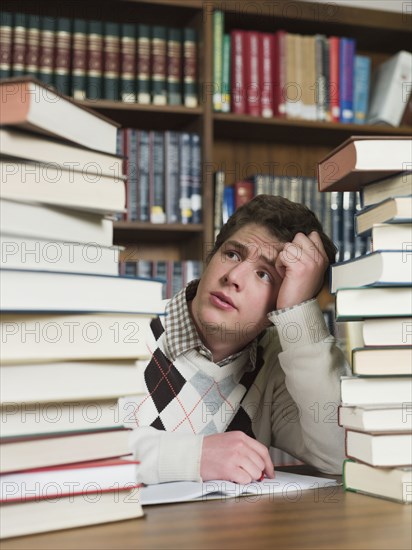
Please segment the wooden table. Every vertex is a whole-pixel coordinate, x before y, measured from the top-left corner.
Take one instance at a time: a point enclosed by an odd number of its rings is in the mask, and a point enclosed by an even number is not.
[[[0,543],[1,550],[24,549],[58,550],[69,549],[77,550],[96,549],[102,550],[141,549],[272,549],[294,548],[317,549],[383,549],[387,550],[412,549],[412,506],[405,505],[353,493],[345,493],[342,487],[302,492],[294,501],[280,495],[213,501],[153,506],[145,507],[145,517],[134,520],[5,540]]]

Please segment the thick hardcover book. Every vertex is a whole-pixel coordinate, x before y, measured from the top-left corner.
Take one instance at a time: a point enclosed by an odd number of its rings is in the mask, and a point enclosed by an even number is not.
[[[342,288],[336,291],[336,317],[338,321],[358,320],[367,317],[381,317],[396,316],[400,317],[410,315],[412,316],[412,311],[411,288],[406,286],[404,287],[372,287],[350,288]]]
[[[254,197],[255,191],[255,187],[253,181],[244,180],[238,181],[234,183],[235,210],[236,209],[250,201]]]
[[[386,468],[379,468],[347,459],[344,463],[343,474],[343,481],[345,490],[391,500],[404,503],[412,503],[412,494],[409,489],[412,484],[412,467]]]
[[[216,238],[222,226],[223,222],[223,195],[225,183],[225,174],[223,170],[220,170],[214,173],[214,234],[215,238]]]
[[[107,22],[104,24],[103,47],[103,98],[105,99],[117,101],[119,98],[120,68],[120,25],[116,23]]]
[[[340,63],[339,59],[340,45],[339,47],[340,38],[332,35],[329,39],[329,84],[330,112],[332,121],[337,122],[340,120],[340,105],[339,101],[340,93]]]
[[[372,225],[371,236],[372,250],[400,250],[405,249],[406,252],[412,241],[412,223],[385,223],[379,224],[380,223]]]
[[[411,94],[411,89],[410,84],[412,80],[412,53],[405,51],[401,51],[380,65],[375,74],[370,103],[370,109],[368,115],[368,123],[375,124],[375,123],[388,124],[392,126],[399,126],[401,122],[405,107]]]
[[[25,72],[25,63],[26,43],[27,37],[26,33],[28,20],[28,16],[23,13],[15,13],[13,17],[13,29],[12,52],[12,74],[15,76],[22,76]]]
[[[71,19],[60,17],[57,19],[55,41],[55,62],[54,71],[55,75],[54,80],[54,84],[58,91],[64,94],[69,95],[71,91],[71,78],[70,74],[72,39],[72,30]]]
[[[224,13],[218,9],[213,12],[213,109],[217,112],[222,111],[222,95],[223,77],[222,79],[223,71],[223,46],[224,24]]]
[[[138,154],[137,169],[137,183],[138,195],[137,199],[138,209],[138,220],[147,222],[150,218],[149,195],[149,177],[150,155],[150,132],[145,130],[138,130],[138,149],[137,156]]]
[[[232,30],[231,35],[231,112],[238,114],[246,114],[246,96],[245,65],[246,54],[245,41],[245,31],[239,30]]]
[[[137,98],[136,91],[136,26],[132,24],[124,23],[120,26],[121,35],[120,42],[120,100],[126,103],[135,103]]]
[[[246,113],[253,116],[260,116],[261,112],[261,92],[262,88],[260,78],[260,72],[259,68],[260,64],[259,55],[260,57],[259,38],[259,33],[255,31],[244,31],[244,44],[245,52],[243,62],[245,69],[245,84],[244,91],[246,98]]]
[[[398,405],[390,404],[388,405],[340,406],[338,410],[338,424],[343,427],[357,431],[373,433],[386,432],[400,432],[404,431],[408,432],[412,432],[412,415],[408,413],[408,408],[403,405]]]
[[[86,99],[86,86],[87,64],[87,24],[85,20],[81,19],[75,19],[73,22],[72,57],[72,64],[71,85],[72,87],[71,94],[75,100],[82,100]]]
[[[412,187],[412,171],[405,171],[383,179],[379,180],[374,183],[369,184],[362,188],[361,193],[361,198],[362,206],[365,207],[378,203],[390,197],[403,196],[410,195]]]
[[[13,32],[13,15],[12,13],[1,10],[0,15],[0,77],[1,79],[10,77],[12,69],[12,48],[13,42],[12,38]]]
[[[401,250],[399,251],[375,251],[370,254],[350,260],[331,265],[331,292],[334,293],[339,289],[344,288],[351,288],[363,286],[398,286],[396,285],[408,286],[412,285],[410,264],[405,259],[405,252]]]
[[[165,132],[165,179],[166,211],[166,219],[167,223],[178,223],[180,215],[179,210],[180,189],[179,156],[179,136],[178,132],[170,131]]]
[[[356,459],[372,466],[384,467],[405,466],[412,464],[412,434],[408,433],[372,434],[346,430],[346,455],[350,458]],[[411,393],[412,389],[411,379],[408,380],[411,385]]]
[[[346,405],[370,405],[379,404],[383,405],[390,404],[399,404],[412,402],[412,388],[411,377],[407,376],[365,376],[361,377],[341,377],[341,393],[342,403]]]
[[[150,196],[150,221],[153,223],[165,223],[166,219],[165,190],[165,167],[164,144],[164,133],[162,132],[155,131],[151,133],[151,153],[149,171],[150,176],[149,177],[150,184],[149,188]]]
[[[412,317],[386,317],[384,318],[365,318],[362,323],[362,334],[364,345],[369,346],[412,346]]]
[[[405,375],[412,376],[412,348],[405,346],[398,347],[388,346],[375,346],[377,347],[367,346],[369,347],[355,348],[352,351],[352,370],[355,375],[368,376],[386,376]]]
[[[280,117],[286,117],[286,112],[285,97],[287,93],[287,78],[286,74],[287,52],[286,38],[287,34],[285,30],[279,30],[274,33],[273,57],[274,63],[274,81],[273,85],[274,89],[273,91],[274,111],[275,116]]]
[[[318,163],[318,183],[320,191],[353,191],[360,190],[362,186],[409,169],[412,164],[412,138],[405,136],[352,136],[331,152]]]
[[[38,77],[45,85],[54,85],[54,68],[55,46],[55,39],[56,19],[48,16],[41,16],[40,42],[39,63]],[[16,76],[14,70],[12,74]]]
[[[124,141],[125,155],[127,159],[127,170],[126,175],[127,179],[126,186],[126,207],[127,209],[126,220],[130,221],[134,221],[138,219],[138,199],[137,162],[138,158],[137,154],[138,146],[138,130],[132,128],[123,129],[124,137]]]
[[[222,71],[222,112],[230,112],[231,106],[231,39],[230,34],[224,34],[223,39],[223,48]]]
[[[198,106],[198,93],[197,89],[198,69],[198,58],[197,35],[196,30],[186,26],[183,30],[183,93],[184,105],[187,107],[193,108]]]
[[[166,61],[167,59],[166,52],[166,35],[167,29],[163,26],[156,25],[152,27],[151,40],[151,87],[152,103],[156,105],[167,105]]]
[[[103,22],[94,20],[88,22],[87,58],[87,84],[86,93],[88,99],[103,99],[103,82],[104,60],[103,56],[104,32]]]
[[[182,105],[182,66],[183,62],[182,53],[182,31],[178,28],[168,28],[167,33],[166,71],[167,83],[167,103],[171,105]]]
[[[40,16],[36,15],[28,15],[26,41],[25,64],[25,74],[36,78],[38,75],[40,47]]]
[[[180,223],[191,223],[192,219],[191,185],[191,140],[190,133],[184,132],[179,135],[180,159],[180,197],[179,201],[180,219]]]
[[[274,113],[274,36],[270,33],[259,33],[259,75],[261,103],[260,115],[266,118],[273,117]]]
[[[190,133],[190,163],[191,197],[192,223],[196,223],[198,224],[202,222],[202,168],[201,145],[201,136],[195,133]]]
[[[356,44],[354,39],[342,37],[339,43],[340,48],[339,57],[339,78],[340,76],[339,89],[340,117],[340,122],[345,123],[349,123],[353,122],[354,115],[353,106],[353,96],[354,84],[353,80],[354,72],[354,65]]]
[[[137,102],[143,104],[150,104],[151,100],[150,89],[150,78],[151,56],[150,26],[143,24],[138,24],[137,29],[137,65],[136,69],[137,87]]]
[[[354,124],[365,124],[369,106],[369,95],[371,71],[371,57],[365,56],[355,55],[354,76]]]
[[[67,140],[105,153],[116,154],[116,141],[118,124],[89,109],[78,105],[68,98],[61,95],[53,89],[46,86],[41,82],[31,78],[22,77],[15,79],[3,80],[0,84],[0,98],[1,106],[0,125],[11,125]],[[59,124],[54,123],[59,119]]]
[[[389,198],[379,203],[370,206],[356,214],[355,221],[356,232],[360,234],[370,230],[377,223],[412,223],[412,195],[409,196]]]

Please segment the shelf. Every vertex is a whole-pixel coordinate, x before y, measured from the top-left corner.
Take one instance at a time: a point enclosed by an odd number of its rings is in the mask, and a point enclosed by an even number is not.
[[[213,117],[214,123],[214,138],[229,140],[246,140],[278,142],[284,142],[288,141],[300,144],[309,143],[319,145],[335,146],[352,135],[383,135],[393,136],[397,135],[408,136],[412,134],[412,127],[392,127],[381,125],[367,125],[347,124],[302,120],[291,120],[287,119],[254,117],[249,115],[239,115],[220,113],[214,113]]]

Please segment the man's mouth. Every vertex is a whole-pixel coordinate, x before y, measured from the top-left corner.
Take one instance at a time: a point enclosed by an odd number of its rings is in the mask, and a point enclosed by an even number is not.
[[[233,309],[237,309],[233,302],[230,298],[223,293],[219,292],[211,292],[211,295],[210,293],[212,303],[223,309],[228,310]]]

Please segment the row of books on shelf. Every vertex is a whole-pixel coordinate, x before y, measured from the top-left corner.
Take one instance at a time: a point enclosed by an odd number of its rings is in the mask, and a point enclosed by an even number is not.
[[[2,33],[1,46],[1,78],[28,74],[56,87],[60,92],[78,99],[106,99],[134,103],[164,105],[183,105],[194,108],[198,105],[197,88],[197,32],[191,27],[173,28],[165,26],[64,18],[33,14],[2,12],[0,23]]]
[[[140,221],[156,223],[202,223],[202,160],[200,136],[196,133],[169,131],[149,131],[125,128],[118,132],[118,153],[125,158],[124,171],[126,178],[126,196],[127,212],[122,218],[129,221]]]
[[[360,208],[361,199],[359,193],[354,191],[344,192],[320,193],[318,189],[317,179],[313,177],[304,177],[282,176],[267,174],[259,174],[237,181],[231,185],[225,185],[225,174],[222,170],[215,173],[215,198],[214,215],[215,233],[217,233],[222,225],[237,208],[258,194],[282,195],[292,201],[304,204],[313,211],[320,221],[325,231],[333,240],[337,247],[337,262],[357,257],[367,249],[370,237],[367,233],[355,233],[353,220]]]
[[[162,295],[164,299],[170,299],[190,281],[200,278],[203,267],[203,262],[195,260],[187,260],[175,261],[171,260],[163,261],[157,261],[139,260],[135,262],[120,262],[119,267],[119,274],[128,276],[159,279],[163,281],[163,290]]]
[[[356,229],[372,231],[371,248],[354,260],[331,265],[331,291],[336,294],[336,319],[339,329],[343,328],[347,338],[346,347],[351,364],[352,374],[341,378],[341,405],[338,412],[338,422],[344,428],[346,459],[343,469],[344,486],[348,490],[408,503],[412,502],[412,271],[411,263],[412,219],[411,173],[391,166],[392,151],[403,150],[404,166],[412,166],[412,140],[408,138],[395,138],[386,144],[386,156],[381,159],[379,147],[384,138],[371,138],[367,140],[372,154],[365,163],[365,150],[360,149],[359,162],[364,161],[363,168],[355,167],[351,149],[361,138],[354,137],[343,144],[319,164],[319,184],[324,189],[340,187],[341,191],[356,188],[360,191],[363,202],[356,219]],[[334,158],[338,170],[336,180],[326,183],[322,169],[329,160]],[[401,204],[404,210],[396,212],[388,210],[388,204]]]
[[[125,417],[134,413],[118,406],[118,398],[143,393],[142,371],[150,355],[145,343],[151,320],[162,311],[162,281],[119,276],[119,249],[113,246],[113,217],[125,210],[125,192],[121,163],[118,176],[102,175],[99,170],[66,170],[64,162],[82,166],[95,154],[108,157],[106,167],[115,158],[117,125],[49,91],[55,101],[33,101],[33,93],[46,91],[41,84],[23,80],[11,88],[0,86],[2,111],[7,114],[7,127],[1,127],[0,154],[2,168],[0,298],[1,309],[0,424],[0,537],[5,538],[34,533],[139,517],[143,514],[138,479],[138,464],[129,450],[129,431],[124,424]],[[25,134],[20,129],[29,122],[33,134]],[[47,141],[42,133],[46,128],[53,137]],[[20,110],[26,96],[28,105]],[[91,150],[84,149],[84,139]]]
[[[283,117],[287,118],[361,124],[367,123],[385,123],[393,125],[410,124],[410,111],[407,107],[411,92],[409,83],[412,77],[412,54],[403,50],[380,65],[372,82],[371,73],[372,62],[370,57],[356,53],[356,39],[348,37],[328,36],[322,34],[304,35],[278,30],[273,33],[236,29],[225,32],[225,17],[223,11],[215,10],[214,15],[213,61],[214,67],[213,103],[215,111],[229,112],[265,117]]]

